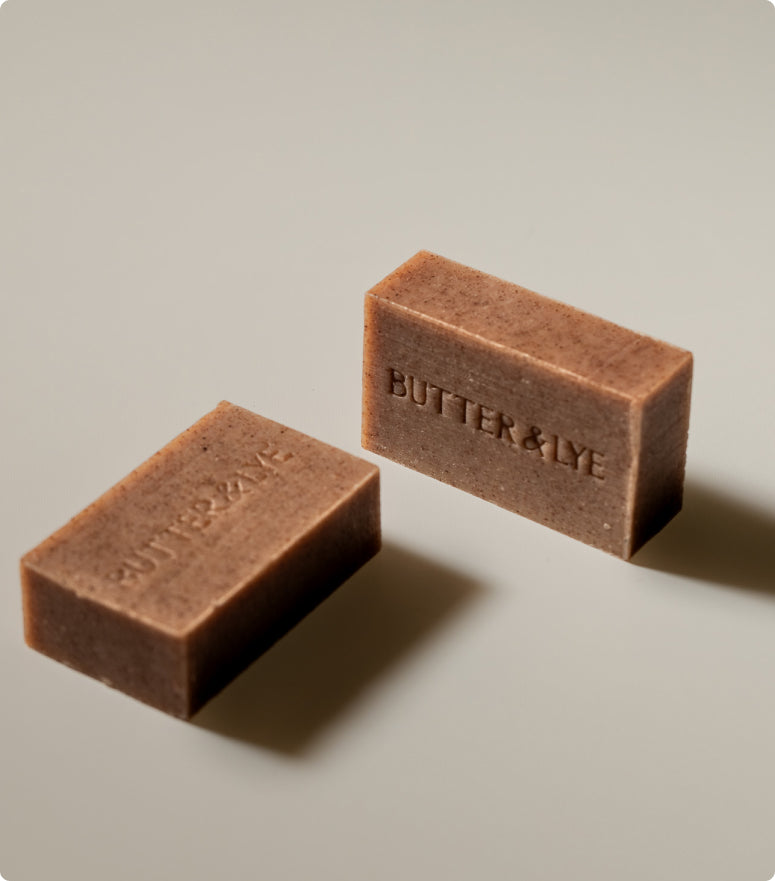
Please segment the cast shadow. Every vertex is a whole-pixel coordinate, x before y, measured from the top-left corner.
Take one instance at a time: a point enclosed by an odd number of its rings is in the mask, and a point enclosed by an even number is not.
[[[406,656],[454,614],[482,593],[483,587],[470,578],[435,561],[388,543],[376,556],[199,712],[192,723],[220,734],[293,756],[306,752],[327,727],[346,711],[370,685]]]
[[[727,494],[711,486],[689,482],[685,487],[683,511],[638,553],[633,561],[637,565],[722,585],[775,595],[775,510],[767,510],[750,504],[745,499]]]

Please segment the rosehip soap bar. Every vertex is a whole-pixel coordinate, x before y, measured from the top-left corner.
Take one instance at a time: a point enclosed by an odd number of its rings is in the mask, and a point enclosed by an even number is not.
[[[372,464],[224,401],[23,558],[21,565],[26,640],[31,647],[175,716],[187,718],[379,550],[379,473]]]
[[[636,333],[532,292],[423,250],[366,294],[362,446],[625,559],[681,510],[693,357],[689,352]]]

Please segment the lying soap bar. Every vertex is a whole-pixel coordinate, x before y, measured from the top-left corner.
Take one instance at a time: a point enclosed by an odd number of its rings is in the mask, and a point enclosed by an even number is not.
[[[379,470],[367,462],[224,401],[23,558],[21,564],[26,641],[31,647],[175,716],[187,718],[380,549]]]
[[[365,320],[362,446],[625,559],[681,509],[692,365],[691,354],[436,255],[421,251],[372,289],[365,297]]]

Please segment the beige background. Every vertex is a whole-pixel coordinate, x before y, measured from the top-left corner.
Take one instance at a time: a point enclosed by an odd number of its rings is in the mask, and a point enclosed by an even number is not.
[[[9,0],[0,9],[0,480],[0,873],[11,881],[208,880],[438,881],[767,881],[775,872],[775,305],[775,7],[765,0],[383,2],[223,0]],[[695,351],[696,371],[685,512],[630,565],[382,460],[385,551],[190,724],[177,722],[31,652],[22,643],[17,558],[223,397],[357,453],[362,292],[422,246]]]

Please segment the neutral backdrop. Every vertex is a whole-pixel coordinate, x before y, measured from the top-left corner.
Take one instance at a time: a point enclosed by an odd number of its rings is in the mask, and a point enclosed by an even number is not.
[[[467,0],[328,0],[9,0],[0,7],[0,567],[0,874],[11,881],[307,881],[767,881],[775,872],[775,9],[769,0]],[[694,351],[696,359],[685,510],[629,564],[368,453],[382,467],[384,551],[189,723],[179,722],[35,653],[23,644],[17,558],[223,398],[358,454],[363,292],[423,247]]]

